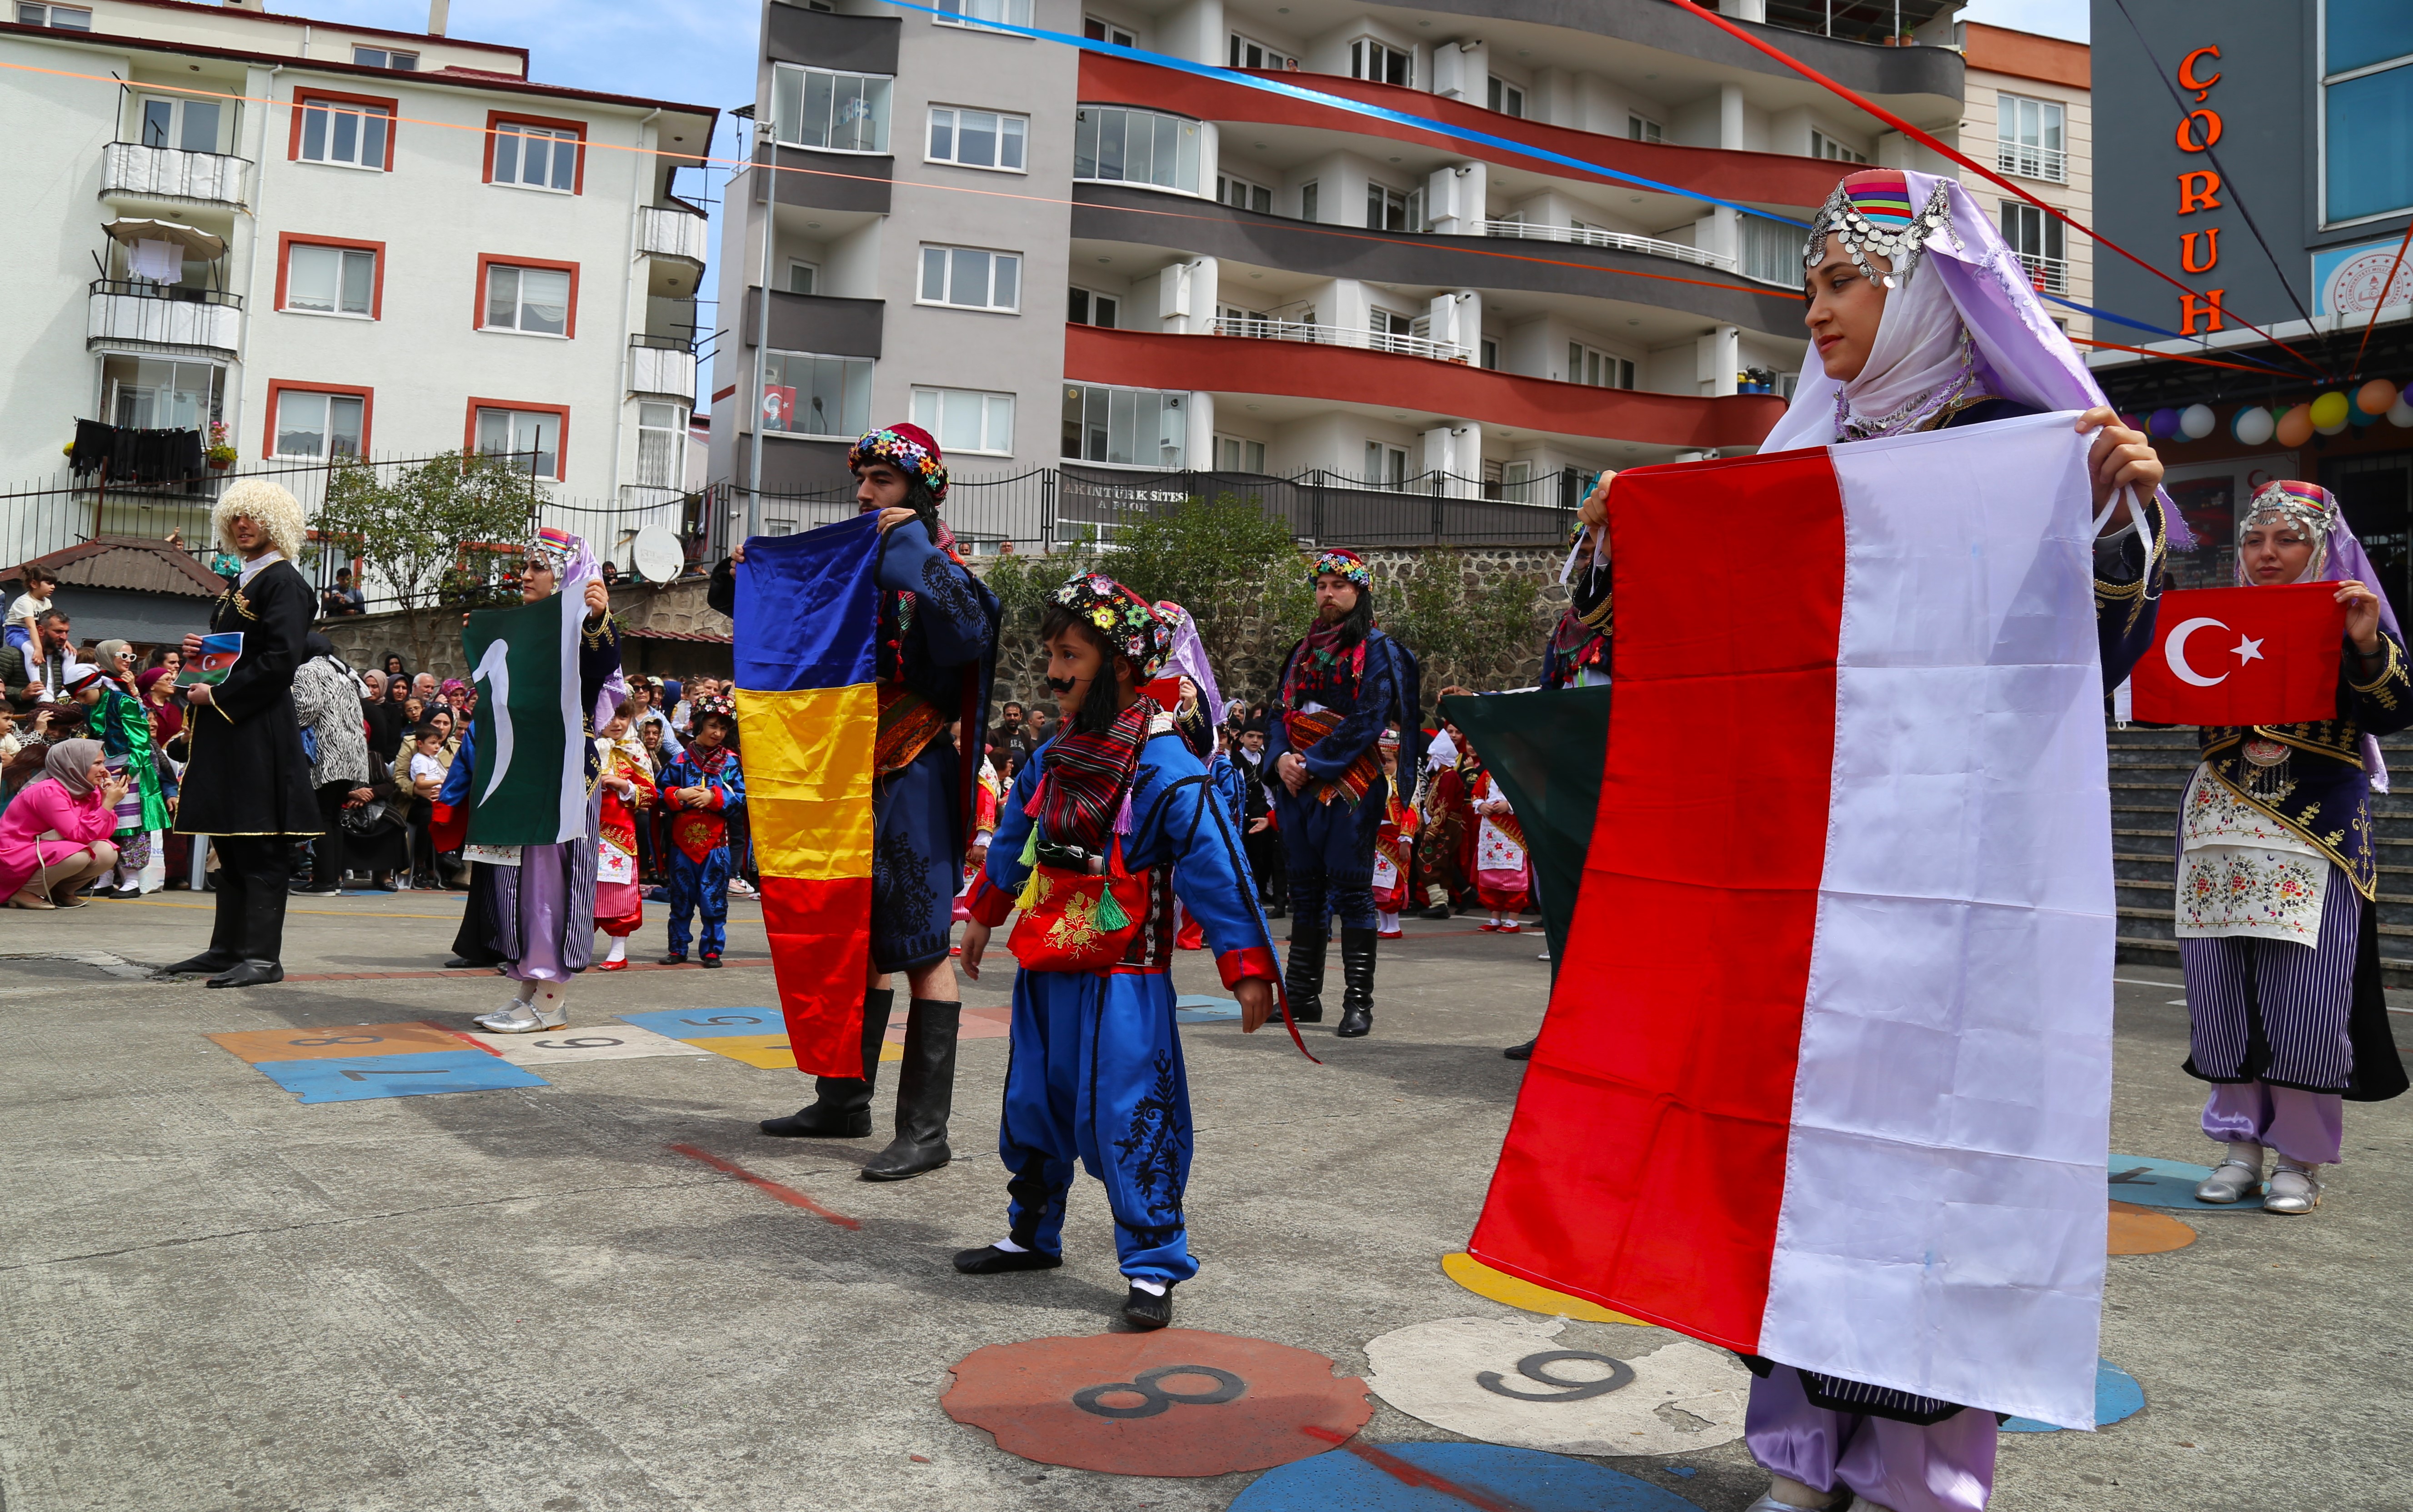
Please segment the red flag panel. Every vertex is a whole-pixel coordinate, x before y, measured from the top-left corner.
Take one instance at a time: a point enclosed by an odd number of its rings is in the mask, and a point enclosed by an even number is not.
[[[2287,724],[2334,719],[2346,616],[2333,581],[2297,584],[2167,591],[2160,599],[2154,644],[2130,675],[2133,716],[2149,723],[2219,727]]]
[[[761,897],[783,1014],[798,1069],[812,1075],[856,1078],[862,1076],[861,1006],[868,971],[871,880],[868,876],[821,880],[774,876],[767,872],[762,876]]]

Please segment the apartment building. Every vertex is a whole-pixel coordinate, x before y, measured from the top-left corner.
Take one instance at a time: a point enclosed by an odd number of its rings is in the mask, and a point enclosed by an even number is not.
[[[1959,30],[1967,70],[1962,151],[2081,224],[2093,224],[2091,56],[2088,45],[1975,22],[1962,22]],[[2093,240],[2072,234],[2042,211],[1970,174],[1963,176],[1972,196],[1993,212],[2006,241],[2018,252],[2037,291],[2081,304],[2094,305]],[[2073,337],[2092,336],[2090,317],[2048,298],[2048,309]]]
[[[685,482],[698,294],[708,228],[693,170],[711,147],[714,110],[534,83],[526,49],[446,36],[444,0],[436,0],[425,33],[394,33],[274,14],[259,1],[13,0],[0,9],[0,65],[27,259],[18,294],[0,303],[0,477],[52,477],[80,419],[146,431],[225,429],[243,468],[475,448],[509,453],[566,499],[675,496]]]
[[[936,0],[934,14],[866,0],[764,0],[750,167],[726,193],[711,471],[742,499],[826,487],[841,478],[841,441],[873,420],[910,416],[937,432],[960,474],[1043,467],[1328,475],[1374,486],[1555,503],[1598,470],[1752,447],[1768,431],[1804,360],[1798,228],[1852,163],[1945,167],[1880,122],[1700,20],[1655,0],[1458,0],[1448,7],[1313,0]],[[1900,32],[1873,40],[1826,35],[1816,7],[1728,0],[1754,34],[1948,140],[1959,134],[1966,81],[1948,0],[1903,0]],[[1498,148],[1171,66],[1151,54],[1243,71],[1508,140]],[[1094,51],[999,31],[985,22],[1044,28],[1108,44]],[[1527,146],[1656,183],[1648,187],[1520,152]]]

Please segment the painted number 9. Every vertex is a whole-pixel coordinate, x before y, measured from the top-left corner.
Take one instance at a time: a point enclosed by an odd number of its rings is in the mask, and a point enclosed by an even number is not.
[[[1591,1352],[1561,1350],[1532,1354],[1517,1362],[1517,1372],[1527,1379],[1553,1388],[1546,1392],[1530,1392],[1509,1387],[1499,1372],[1482,1372],[1476,1377],[1477,1384],[1489,1392],[1520,1401],[1558,1402],[1582,1401],[1603,1396],[1633,1382],[1636,1372],[1626,1362]],[[1581,1361],[1608,1366],[1611,1373],[1595,1380],[1570,1380],[1548,1373],[1548,1366],[1566,1361]]]

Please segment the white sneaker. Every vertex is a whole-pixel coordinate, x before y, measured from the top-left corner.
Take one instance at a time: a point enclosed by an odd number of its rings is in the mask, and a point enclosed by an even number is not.
[[[488,1032],[501,1034],[524,1034],[559,1025],[548,1025],[530,1005],[513,1000],[502,1010],[477,1018],[475,1021]]]
[[[2305,1215],[2319,1206],[2324,1187],[2313,1174],[2316,1167],[2280,1156],[2266,1183],[2265,1211],[2282,1215]]]

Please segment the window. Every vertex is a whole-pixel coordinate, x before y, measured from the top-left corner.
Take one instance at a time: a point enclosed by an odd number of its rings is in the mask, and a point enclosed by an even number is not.
[[[1014,399],[1012,393],[988,393],[964,389],[914,387],[910,393],[913,422],[934,434],[944,453],[959,452],[1012,455]]]
[[[2067,170],[2065,145],[2065,108],[2062,103],[1998,94],[1998,169],[2003,172],[2057,183],[2066,182]]]
[[[2067,272],[2065,252],[2065,228],[2061,222],[2049,216],[2037,207],[2007,199],[2001,204],[2000,215],[2003,236],[2012,250],[2018,254],[2033,286],[2039,291],[2058,295],[2067,293]]]
[[[561,477],[561,447],[568,411],[559,408],[529,409],[508,408],[472,399],[473,448],[513,470],[540,479],[559,480]]]
[[[1216,451],[1216,466],[1219,471],[1261,474],[1266,472],[1266,449],[1264,442],[1218,434],[1215,438]]]
[[[485,293],[481,329],[510,330],[526,334],[574,336],[575,265],[523,266],[481,258]]]
[[[818,277],[818,265],[798,259],[790,259],[787,268],[787,292],[810,296],[816,292]]]
[[[1636,368],[1633,362],[1577,342],[1569,342],[1567,349],[1566,381],[1591,386],[1632,389],[1635,386]]]
[[[149,96],[142,98],[140,140],[143,146],[205,153],[218,153],[220,140],[221,101]]]
[[[1351,74],[1354,78],[1414,88],[1413,54],[1369,38],[1360,38],[1351,43]]]
[[[1318,221],[1318,182],[1310,181],[1300,187],[1300,219],[1312,223]]]
[[[91,31],[92,11],[85,7],[31,3],[21,3],[16,6],[16,21],[21,24],[85,31]]]
[[[1480,339],[1479,347],[1479,365],[1486,369],[1496,370],[1500,367],[1498,341],[1488,337]]]
[[[102,360],[107,392],[105,413],[116,426],[126,428],[200,430],[221,416],[225,371],[214,364],[109,354]]]
[[[1018,281],[1020,259],[1019,255],[962,248],[925,246],[922,250],[922,282],[917,302],[947,304],[960,307],[1018,312]]]
[[[1811,156],[1857,164],[1868,163],[1866,155],[1814,128],[1811,132]]]
[[[582,156],[584,127],[574,122],[536,123],[490,117],[488,183],[573,194],[583,185]]]
[[[393,101],[374,101],[356,96],[306,94],[296,96],[298,108],[293,111],[291,155],[299,160],[384,171],[392,167]]]
[[[363,456],[368,418],[368,396],[364,391],[309,389],[272,384],[271,455],[281,458],[328,460],[342,456]]]
[[[1022,116],[934,107],[929,113],[928,160],[984,169],[1024,171],[1028,119]]]
[[[777,352],[764,355],[764,389],[759,412],[764,431],[804,435],[854,439],[867,430],[873,365],[870,359]]]
[[[1032,21],[1032,0],[934,0],[935,7],[940,13],[934,20],[939,25],[976,26],[987,22],[1029,28]]]
[[[1494,111],[1519,118],[1525,116],[1525,95],[1522,88],[1507,82],[1495,76],[1488,79],[1488,106]]]
[[[1407,478],[1407,451],[1403,448],[1369,439],[1365,446],[1365,481],[1369,487],[1403,489]]]
[[[1637,115],[1628,114],[1628,130],[1629,139],[1656,143],[1663,142],[1663,129],[1660,123]]]
[[[797,67],[784,64],[777,66],[774,86],[774,130],[779,143],[834,151],[886,153],[892,78]]]
[[[1380,348],[1388,349],[1387,337],[1409,337],[1414,334],[1415,320],[1410,316],[1378,307],[1369,308],[1369,328],[1377,339],[1373,345]]]
[[[1273,197],[1270,188],[1232,176],[1219,173],[1217,180],[1217,197],[1220,201],[1234,207],[1266,213],[1272,213]]]
[[[378,244],[325,244],[290,241],[286,245],[277,308],[288,311],[371,318],[379,316]]]
[[[1090,40],[1105,42],[1111,45],[1129,48],[1135,46],[1135,37],[1132,33],[1120,27],[1095,18],[1084,18],[1084,37]]]
[[[1229,67],[1236,69],[1264,69],[1283,70],[1295,68],[1295,59],[1286,53],[1236,33],[1229,36]]]
[[[636,482],[644,487],[683,488],[688,416],[685,407],[674,404],[647,402],[640,404]]]
[[[1068,319],[1071,323],[1092,325],[1112,330],[1118,326],[1118,300],[1115,297],[1073,286],[1069,291]]]
[[[2413,11],[2393,0],[2326,0],[2321,10],[2323,222],[2332,225],[2401,212],[2413,202]]]
[[[1507,462],[1503,465],[1501,478],[1501,497],[1506,501],[1517,503],[1533,503],[1532,481],[1532,464],[1530,460]]]
[[[1177,470],[1185,465],[1188,405],[1188,393],[1067,384],[1063,390],[1061,456],[1069,460]]]
[[[1745,214],[1740,216],[1741,272],[1754,280],[1799,287],[1803,279],[1803,236],[1800,228],[1762,216]]]
[[[1405,194],[1369,181],[1367,193],[1366,228],[1379,230],[1421,231],[1426,228],[1422,223],[1422,190]]]
[[[356,46],[353,50],[353,62],[358,66],[414,72],[418,68],[419,57],[418,52]]]
[[[1199,189],[1200,127],[1196,121],[1151,112],[1100,106],[1082,106],[1076,113],[1074,178],[1149,183],[1195,195]]]

